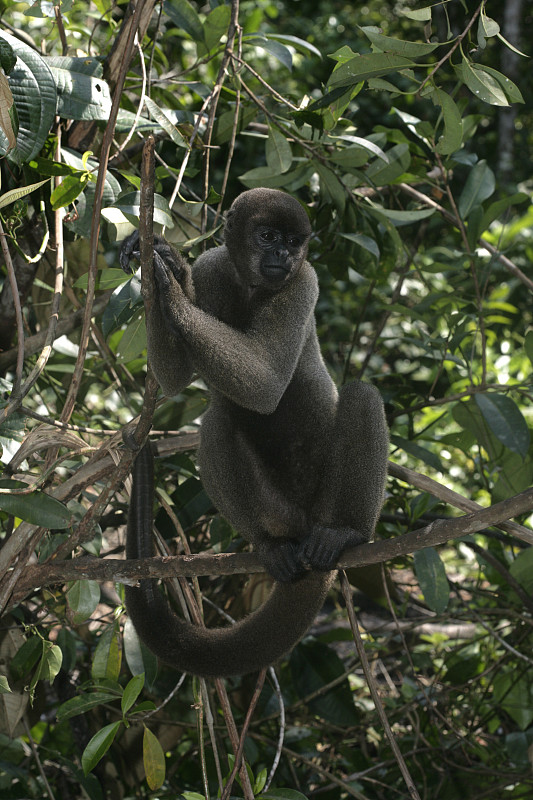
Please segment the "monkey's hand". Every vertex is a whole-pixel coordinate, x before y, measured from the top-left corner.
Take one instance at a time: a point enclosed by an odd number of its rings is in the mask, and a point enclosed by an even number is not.
[[[298,554],[298,545],[295,541],[288,539],[281,539],[270,537],[266,540],[254,546],[254,550],[257,554],[265,568],[274,579],[281,582],[288,582],[293,581],[305,573],[305,569],[300,560]]]
[[[369,537],[363,533],[351,528],[329,528],[325,526],[315,524],[309,535],[300,545],[298,555],[302,563],[314,570],[323,571],[329,571],[335,569],[338,559],[346,548],[367,542]]]
[[[163,237],[156,235],[154,237],[154,263],[162,262],[164,266],[168,268],[177,281],[180,282],[184,279],[187,269],[186,264],[178,253],[167,243]],[[123,240],[119,255],[119,261],[121,268],[127,273],[131,275],[134,271],[131,261],[140,261],[140,251],[139,232],[136,230]]]

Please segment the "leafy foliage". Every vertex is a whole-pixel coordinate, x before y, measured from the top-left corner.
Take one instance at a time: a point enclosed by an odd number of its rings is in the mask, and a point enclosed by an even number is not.
[[[147,351],[139,279],[117,270],[117,244],[139,221],[140,137],[152,131],[158,141],[154,223],[192,257],[222,240],[222,213],[241,189],[268,185],[297,195],[309,211],[314,232],[309,255],[322,284],[317,316],[324,357],[339,383],[359,377],[377,384],[387,404],[394,463],[412,469],[410,481],[391,477],[378,537],[389,539],[456,513],[448,488],[485,506],[512,497],[533,484],[532,418],[531,185],[526,158],[531,111],[523,102],[531,83],[529,64],[503,29],[503,4],[464,0],[418,8],[390,3],[336,4],[328,0],[241,0],[237,21],[231,2],[151,1],[135,47],[128,43],[127,3],[3,3],[0,39],[1,219],[10,255],[2,278],[0,339],[2,464],[11,468],[1,483],[0,607],[12,611],[0,633],[0,655],[10,669],[0,676],[0,791],[5,798],[55,796],[130,796],[214,797],[232,770],[235,751],[212,696],[195,681],[158,666],[124,616],[120,583],[101,586],[89,575],[66,584],[25,583],[25,566],[35,553],[30,571],[85,553],[111,556],[121,548],[120,526],[128,503],[119,467],[91,468],[116,447],[122,427],[140,413]],[[533,724],[531,517],[521,529],[493,529],[392,561],[384,575],[370,567],[350,572],[370,657],[390,724],[421,798],[530,797]],[[318,626],[278,669],[279,682],[266,680],[245,743],[246,768],[232,796],[274,798],[403,796],[406,788],[368,693],[338,598],[334,593]],[[170,553],[181,536],[194,537],[194,550],[240,548],[239,534],[218,518],[196,472],[194,449],[183,449],[166,449],[157,482],[161,505],[155,524]],[[194,384],[178,397],[167,399],[155,410],[154,430],[194,433],[207,402],[203,385]],[[260,575],[242,587],[236,575],[199,585],[214,604],[238,617],[261,600],[264,588]],[[242,727],[253,687],[249,678],[227,682],[236,727]],[[515,115],[512,183],[498,156],[508,145],[496,128],[506,113]],[[18,317],[10,280],[15,276],[21,301]],[[530,41],[531,18],[523,17],[523,42]],[[22,331],[26,349],[16,349]]]

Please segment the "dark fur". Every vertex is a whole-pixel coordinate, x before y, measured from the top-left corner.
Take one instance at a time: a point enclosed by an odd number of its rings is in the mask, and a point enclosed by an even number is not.
[[[194,369],[208,383],[212,400],[202,422],[199,458],[202,480],[216,507],[251,544],[276,582],[269,598],[257,611],[231,627],[205,630],[182,620],[173,613],[151,581],[143,581],[140,588],[126,587],[126,606],[140,636],[159,657],[176,668],[207,677],[242,674],[271,664],[291,649],[308,628],[319,609],[336,572],[332,571],[344,548],[370,540],[382,503],[389,443],[380,394],[370,385],[355,382],[337,391],[322,361],[316,334],[314,309],[318,294],[316,274],[305,258],[311,231],[306,212],[295,199],[277,190],[256,189],[241,193],[228,213],[224,245],[199,256],[192,268],[161,239],[156,241],[154,271],[159,305],[147,320],[149,360],[164,392],[172,397],[189,384]],[[151,551],[151,453],[145,449],[137,461],[128,538],[128,558],[148,555]],[[120,260],[125,269],[139,245],[135,235],[124,242]]]

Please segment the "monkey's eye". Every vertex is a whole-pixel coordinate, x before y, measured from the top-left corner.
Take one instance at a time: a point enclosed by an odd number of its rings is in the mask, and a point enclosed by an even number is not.
[[[275,240],[276,238],[276,234],[273,230],[267,229],[260,231],[260,237],[263,241],[267,242],[271,242]]]
[[[299,237],[293,236],[288,236],[287,241],[288,245],[293,248],[299,248],[301,245],[301,240]]]

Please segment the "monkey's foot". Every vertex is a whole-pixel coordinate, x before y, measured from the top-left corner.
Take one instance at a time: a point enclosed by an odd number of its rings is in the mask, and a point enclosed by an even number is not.
[[[315,524],[309,535],[301,544],[299,548],[299,558],[302,564],[318,571],[327,571],[335,569],[337,563],[340,556],[345,549],[368,541],[369,537],[364,533],[351,528],[334,528]]]
[[[285,582],[294,581],[306,571],[300,560],[298,553],[298,545],[291,540],[283,539],[271,539],[267,542],[254,546],[254,550],[257,554],[265,568],[272,576],[276,581]]]

